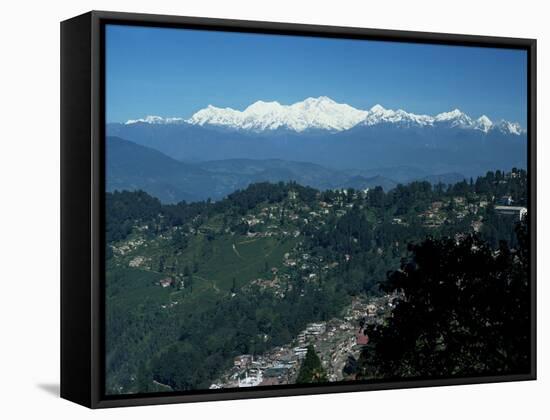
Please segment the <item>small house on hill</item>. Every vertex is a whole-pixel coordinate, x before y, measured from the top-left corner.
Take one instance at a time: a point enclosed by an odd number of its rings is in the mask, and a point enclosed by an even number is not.
[[[247,367],[250,365],[253,360],[253,356],[248,354],[244,354],[238,356],[234,358],[234,366],[240,368]]]
[[[174,281],[171,277],[167,277],[162,279],[159,281],[160,286],[161,286],[164,288],[171,286],[174,282]]]
[[[518,206],[495,206],[494,208],[496,213],[500,215],[509,216],[511,216],[515,218],[520,221],[524,219],[527,214],[527,209],[526,207]]]

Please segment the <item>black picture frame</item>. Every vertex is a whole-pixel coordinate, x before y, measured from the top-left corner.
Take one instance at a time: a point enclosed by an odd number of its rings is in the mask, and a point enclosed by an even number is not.
[[[61,23],[61,397],[91,408],[96,408],[299,395],[498,382],[532,380],[536,379],[536,78],[536,40],[510,38],[310,25],[96,11],[92,11]],[[115,396],[105,395],[104,308],[104,271],[105,111],[104,28],[107,23],[131,25],[202,29],[214,31],[243,32],[374,40],[516,49],[526,50],[528,59],[528,91],[527,115],[528,151],[531,302],[531,368],[529,374],[443,379],[421,379],[373,383],[354,382],[316,385],[289,385],[242,389],[228,389]]]

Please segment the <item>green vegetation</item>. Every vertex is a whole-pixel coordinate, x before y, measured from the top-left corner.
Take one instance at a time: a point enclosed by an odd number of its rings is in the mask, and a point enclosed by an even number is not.
[[[305,358],[300,368],[296,382],[300,384],[326,382],[327,380],[327,376],[325,371],[322,366],[321,362],[312,345],[308,345],[307,352]]]
[[[379,187],[367,191],[347,190],[321,192],[295,183],[259,183],[231,194],[223,200],[165,205],[143,192],[108,192],[106,200],[107,222],[106,306],[107,388],[109,393],[150,392],[208,388],[217,375],[230,366],[234,357],[241,354],[258,354],[291,341],[308,323],[337,317],[355,295],[382,295],[391,290],[385,274],[399,267],[402,260],[408,261],[415,250],[409,244],[419,244],[429,238],[439,244],[462,243],[462,238],[473,234],[487,252],[503,249],[498,241],[505,241],[511,256],[519,243],[514,232],[515,217],[498,214],[494,207],[505,195],[517,205],[526,205],[526,171],[515,170],[510,173],[490,172],[484,177],[450,186],[416,182],[385,192]],[[375,377],[389,373],[381,371],[372,373]]]

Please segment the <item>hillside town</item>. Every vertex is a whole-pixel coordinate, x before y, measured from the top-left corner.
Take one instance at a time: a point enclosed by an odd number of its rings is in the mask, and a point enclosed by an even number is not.
[[[344,372],[344,367],[350,358],[357,359],[363,347],[368,345],[369,337],[365,334],[365,330],[368,325],[383,323],[385,318],[389,316],[395,304],[396,295],[386,295],[372,298],[362,297],[354,298],[351,304],[343,312],[341,318],[334,318],[325,322],[317,322],[309,323],[291,342],[260,355],[243,354],[235,357],[232,368],[222,374],[215,382],[211,384],[210,389],[294,384],[302,361],[306,355],[308,346],[312,344],[328,376],[330,383],[349,379]]]
[[[392,312],[395,296],[384,295],[380,286],[390,270],[399,270],[400,264],[409,254],[408,245],[430,237],[453,237],[457,242],[474,232],[496,249],[501,239],[506,240],[513,252],[517,244],[514,232],[517,224],[528,217],[524,171],[495,174],[445,187],[422,182],[401,186],[387,192],[379,187],[364,190],[352,188],[320,191],[292,183],[258,183],[219,202],[161,205],[142,193],[116,193],[112,198],[119,206],[137,202],[142,203],[138,213],[133,207],[124,220],[126,228],[108,232],[108,266],[111,282],[107,290],[113,306],[109,323],[131,326],[132,334],[113,338],[118,352],[124,354],[125,344],[132,345],[134,336],[139,336],[144,322],[155,334],[154,364],[145,366],[151,388],[168,387],[179,389],[200,387],[227,388],[295,384],[309,349],[313,348],[328,382],[353,380],[357,360],[376,345],[372,331],[370,339],[363,331],[372,324],[383,323]],[[135,362],[130,369],[120,364],[113,386],[134,389],[139,378]],[[132,320],[141,313],[147,316],[135,323],[123,315],[132,310]],[[239,342],[242,329],[249,328],[255,332]],[[174,374],[167,368],[173,364],[185,366]],[[219,336],[210,333],[222,327],[225,335]],[[222,357],[216,356],[219,348],[225,349]],[[232,347],[223,348],[229,339]],[[148,348],[144,340],[139,347]]]

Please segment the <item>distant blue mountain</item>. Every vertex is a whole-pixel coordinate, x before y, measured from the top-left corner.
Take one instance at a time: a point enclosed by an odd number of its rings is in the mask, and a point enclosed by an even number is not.
[[[250,183],[265,182],[296,181],[302,185],[311,186],[322,190],[348,188],[364,189],[380,186],[387,190],[395,186],[396,182],[381,176],[364,176],[326,168],[316,164],[275,159],[266,160],[234,159],[218,161],[210,161],[192,164],[173,159],[156,150],[116,137],[107,137],[106,169],[107,191],[122,190],[143,190],[167,203],[178,202],[182,200],[191,201],[205,200],[209,198],[217,200],[236,190],[246,188]]]
[[[210,195],[221,194],[217,191],[218,185],[209,173],[197,167],[173,159],[156,150],[146,147],[115,137],[107,137],[106,158],[106,191],[123,190],[143,190],[155,196],[164,202],[194,201],[203,199],[205,189]]]
[[[495,129],[488,132],[444,126],[410,127],[392,124],[358,125],[350,129],[336,132],[324,130],[297,132],[284,129],[261,132],[238,130],[220,127],[195,125],[183,122],[176,124],[154,124],[139,122],[132,124],[108,124],[107,129],[108,135],[120,137],[157,150],[176,160],[191,162],[234,159],[251,159],[256,160],[275,159],[310,162],[334,169],[374,170],[378,168],[406,167],[426,175],[456,172],[468,177],[482,174],[489,170],[519,168],[526,168],[526,133],[514,134]]]

